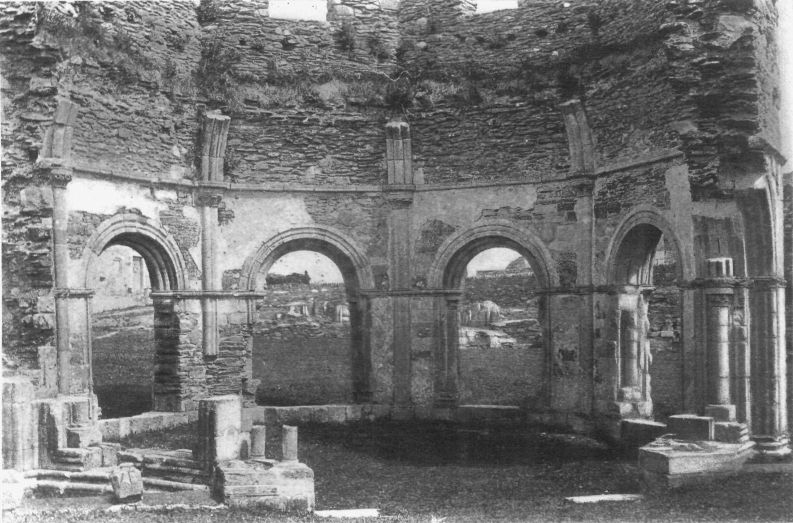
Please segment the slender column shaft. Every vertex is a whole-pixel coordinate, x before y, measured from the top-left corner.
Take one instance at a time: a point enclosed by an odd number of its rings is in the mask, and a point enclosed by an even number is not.
[[[639,386],[638,359],[639,355],[639,339],[633,311],[622,311],[622,314],[625,319],[621,322],[623,327],[622,332],[623,347],[622,354],[622,386],[626,388]]]
[[[210,204],[202,206],[200,211],[202,227],[201,239],[202,245],[202,287],[204,291],[211,291],[218,290],[215,268],[216,234],[218,211],[216,204],[211,206],[211,202],[203,202]],[[203,297],[202,302],[203,334],[203,352],[205,356],[217,356],[218,349],[217,301],[210,297]]]
[[[458,391],[458,375],[459,327],[460,323],[459,310],[459,302],[456,300],[447,300],[446,326],[447,330],[446,338],[447,342],[446,359],[446,390],[449,395],[456,399]]]
[[[54,283],[56,289],[68,289],[68,265],[69,259],[67,234],[68,222],[68,212],[65,195],[69,176],[62,173],[53,173],[53,239]],[[69,394],[71,390],[71,382],[69,328],[69,299],[56,294],[55,302],[56,322],[56,345],[58,365],[58,392],[62,394]]]
[[[709,350],[714,367],[711,395],[711,403],[721,405],[731,404],[730,383],[730,353],[729,349],[730,307],[728,299],[722,295],[711,296],[709,307],[710,324],[708,342]]]

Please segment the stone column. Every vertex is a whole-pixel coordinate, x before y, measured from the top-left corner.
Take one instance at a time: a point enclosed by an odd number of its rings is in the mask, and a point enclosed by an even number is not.
[[[639,385],[638,359],[639,355],[639,340],[638,329],[636,324],[635,311],[621,310],[620,317],[621,367],[621,384],[623,389],[636,389]]]
[[[406,295],[400,295],[398,291],[404,291],[411,288],[411,243],[410,232],[411,216],[410,212],[413,200],[413,193],[408,191],[396,191],[385,193],[391,207],[387,220],[388,232],[389,284],[392,295],[393,319],[394,383],[395,416],[408,416],[412,407],[411,378],[411,353],[412,349],[411,328],[411,297]]]
[[[67,185],[71,180],[72,169],[61,166],[54,166],[51,171],[51,180],[53,196],[53,255],[54,283],[56,289],[69,289],[68,275],[69,254],[68,249],[68,212],[65,194]],[[56,344],[58,367],[58,393],[66,395],[72,393],[70,359],[69,302],[62,293],[56,292],[55,300],[56,324]]]
[[[770,457],[779,457],[788,455],[792,452],[789,446],[787,398],[787,371],[786,352],[784,346],[784,298],[785,282],[781,279],[770,277],[765,278],[760,277],[752,279],[750,294],[752,316],[751,335],[753,349],[752,364],[752,388],[753,410],[752,414],[753,438],[758,444],[758,450]]]
[[[789,370],[793,368],[793,169],[783,175],[783,223],[784,233],[783,244],[784,250],[783,262],[785,279],[787,283],[786,294],[786,344],[788,373],[787,374],[787,394],[789,432],[793,432],[793,371]]]
[[[220,290],[221,286],[215,267],[217,246],[216,241],[218,222],[218,209],[221,199],[219,192],[222,187],[224,162],[230,118],[214,111],[204,114],[202,130],[201,179],[200,190],[196,197],[196,204],[200,209],[201,224],[202,290],[210,292]],[[203,339],[203,351],[205,356],[214,357],[218,354],[217,300],[211,296],[203,296],[202,301]]]
[[[371,380],[372,369],[370,343],[370,334],[371,324],[369,299],[363,295],[359,295],[349,300],[350,319],[353,354],[352,368],[353,372],[353,390],[354,400],[359,403],[371,402],[373,394]]]
[[[443,316],[441,320],[441,349],[439,366],[440,370],[439,390],[436,394],[436,406],[441,408],[457,406],[459,398],[459,373],[458,364],[460,319],[459,304],[462,294],[454,294],[443,297]]]
[[[707,311],[707,358],[709,370],[708,404],[705,410],[707,415],[719,421],[735,421],[735,407],[731,399],[730,338],[733,298],[733,289],[728,283],[728,279],[733,277],[733,258],[720,257],[707,259],[708,285],[705,290]]]
[[[202,193],[197,194],[196,203],[200,210],[201,226],[202,290],[209,293],[219,290],[219,284],[215,268],[216,262],[216,232],[218,225],[218,206],[221,200],[220,194]],[[203,330],[202,346],[204,355],[211,357],[218,356],[218,337],[217,298],[209,294],[205,294],[201,299]]]

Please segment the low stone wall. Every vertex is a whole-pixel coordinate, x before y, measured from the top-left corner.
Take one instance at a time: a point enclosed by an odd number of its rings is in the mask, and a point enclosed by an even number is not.
[[[194,422],[198,419],[198,411],[191,411],[187,412],[148,412],[134,416],[99,420],[98,424],[104,441],[117,441],[133,434],[158,431]]]

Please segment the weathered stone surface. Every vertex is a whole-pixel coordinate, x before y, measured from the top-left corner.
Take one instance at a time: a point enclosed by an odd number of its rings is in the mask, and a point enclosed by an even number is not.
[[[686,440],[696,440],[705,441],[714,439],[714,422],[713,418],[686,414],[687,415],[679,415],[669,416],[667,424],[669,433],[676,435],[678,438]]]
[[[116,501],[124,503],[139,501],[143,493],[143,482],[140,470],[130,463],[124,463],[113,469],[110,477],[114,495]]]
[[[304,464],[296,462],[276,462],[260,459],[244,461],[233,460],[219,465],[216,469],[213,491],[216,498],[231,506],[262,506],[282,511],[302,513],[311,512],[314,506],[314,472]]]
[[[10,469],[3,469],[0,473],[2,476],[2,481],[0,491],[0,504],[3,510],[13,510],[19,506],[24,498],[26,489],[25,484],[25,479],[22,473],[16,470]]]

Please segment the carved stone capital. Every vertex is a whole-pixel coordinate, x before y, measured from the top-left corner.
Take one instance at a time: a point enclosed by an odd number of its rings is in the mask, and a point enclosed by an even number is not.
[[[392,210],[402,209],[406,209],[412,206],[414,197],[413,191],[400,190],[398,191],[387,191],[383,193]]]
[[[72,179],[73,173],[73,168],[57,165],[50,168],[49,179],[53,188],[65,188]]]
[[[222,194],[212,193],[200,192],[195,195],[195,205],[199,207],[213,207],[217,208],[220,204],[222,200]]]

